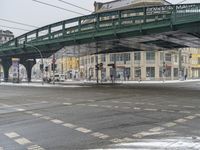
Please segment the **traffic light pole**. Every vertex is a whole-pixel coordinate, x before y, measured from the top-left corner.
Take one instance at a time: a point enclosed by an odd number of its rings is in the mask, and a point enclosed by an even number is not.
[[[99,83],[99,69],[100,68],[96,67],[96,81],[98,85]],[[96,66],[98,66],[98,48],[96,46]]]
[[[53,65],[52,70],[53,68],[53,86],[55,83],[55,52],[53,55],[53,63],[52,63]]]

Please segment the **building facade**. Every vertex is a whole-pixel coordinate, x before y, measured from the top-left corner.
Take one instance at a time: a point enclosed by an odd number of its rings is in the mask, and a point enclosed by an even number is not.
[[[103,64],[102,68],[98,72],[100,80],[111,80],[112,76],[117,80],[174,80],[183,78],[186,74],[188,78],[198,78],[198,73],[197,64],[192,64],[192,62],[199,63],[198,61],[193,61],[196,60],[200,53],[200,49],[196,49],[188,48],[188,49],[164,51],[140,51],[125,53],[117,53],[96,55],[81,57],[80,61],[80,65],[81,71],[85,78],[92,79],[96,79],[96,72],[97,74],[96,66],[96,62],[98,59],[98,64]],[[197,59],[200,60],[200,58]]]
[[[7,30],[3,31],[5,30],[0,30],[0,45],[8,41],[13,39],[14,37],[13,33],[11,31]]]

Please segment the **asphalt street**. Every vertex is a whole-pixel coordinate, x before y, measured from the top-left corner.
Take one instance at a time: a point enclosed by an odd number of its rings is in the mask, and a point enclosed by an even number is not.
[[[190,82],[186,83],[159,84],[105,85],[70,86],[60,87],[17,87],[4,85],[0,85],[0,150],[68,150],[91,149],[118,149],[153,150],[158,149],[177,150],[200,150],[200,82]]]

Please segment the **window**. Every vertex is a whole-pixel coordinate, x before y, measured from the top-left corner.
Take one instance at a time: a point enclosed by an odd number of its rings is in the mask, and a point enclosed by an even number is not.
[[[113,63],[114,59],[115,56],[114,55],[116,54],[110,54],[110,61],[112,61]]]
[[[141,75],[141,69],[142,68],[138,67],[133,68],[136,70],[134,70],[135,72],[135,77],[140,77]]]
[[[167,66],[166,69],[165,76],[167,77],[171,77],[171,66]]]
[[[151,77],[149,78],[155,77],[155,67],[146,67],[146,77]]]
[[[94,57],[92,55],[91,59],[91,63],[94,63]]]
[[[155,52],[153,51],[147,51],[146,54],[146,60],[155,60]]]
[[[174,68],[174,77],[178,77],[178,68]]]
[[[198,64],[200,64],[200,58],[198,58]]]
[[[160,61],[164,61],[164,53],[162,52],[160,52]]]
[[[141,53],[139,52],[135,52],[134,55],[134,60],[136,61],[140,61],[141,59]]]
[[[171,62],[171,54],[165,54],[165,61]]]
[[[102,54],[101,57],[101,62],[105,62],[106,60],[106,54]]]
[[[175,63],[179,62],[178,61],[178,56],[176,55],[175,54],[174,59]]]
[[[125,53],[124,56],[125,61],[130,61],[130,53]]]

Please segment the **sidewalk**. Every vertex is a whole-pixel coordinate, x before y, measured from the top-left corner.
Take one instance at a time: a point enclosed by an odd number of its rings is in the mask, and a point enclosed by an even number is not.
[[[183,81],[179,80],[172,80],[158,81],[149,81],[151,80],[147,81],[148,80],[144,81],[139,81],[141,82],[137,81],[115,81],[115,83],[122,84],[159,84],[164,83],[162,84],[175,83],[179,83],[194,82],[199,82],[200,80],[200,79],[190,79],[186,80],[181,80]],[[84,83],[96,83],[96,81],[86,81],[85,79]],[[109,81],[107,82],[103,82],[103,84],[110,84],[113,82]],[[99,83],[101,83],[100,81]]]
[[[27,87],[66,87],[71,88],[84,87],[88,87],[89,85],[93,85],[97,84],[95,80],[91,81],[84,80],[80,81],[67,80],[69,81],[61,82],[56,82],[53,86],[52,82],[51,84],[47,83],[42,84],[41,81],[34,82],[28,83],[10,83],[2,82],[1,81],[0,86],[10,86]],[[190,79],[188,80],[181,81],[179,80],[168,80],[163,82],[163,81],[130,81],[115,81],[115,84],[148,84],[166,84],[183,83],[196,82],[200,82],[200,79]],[[99,84],[111,84],[113,83],[109,81],[107,82],[99,82]]]

